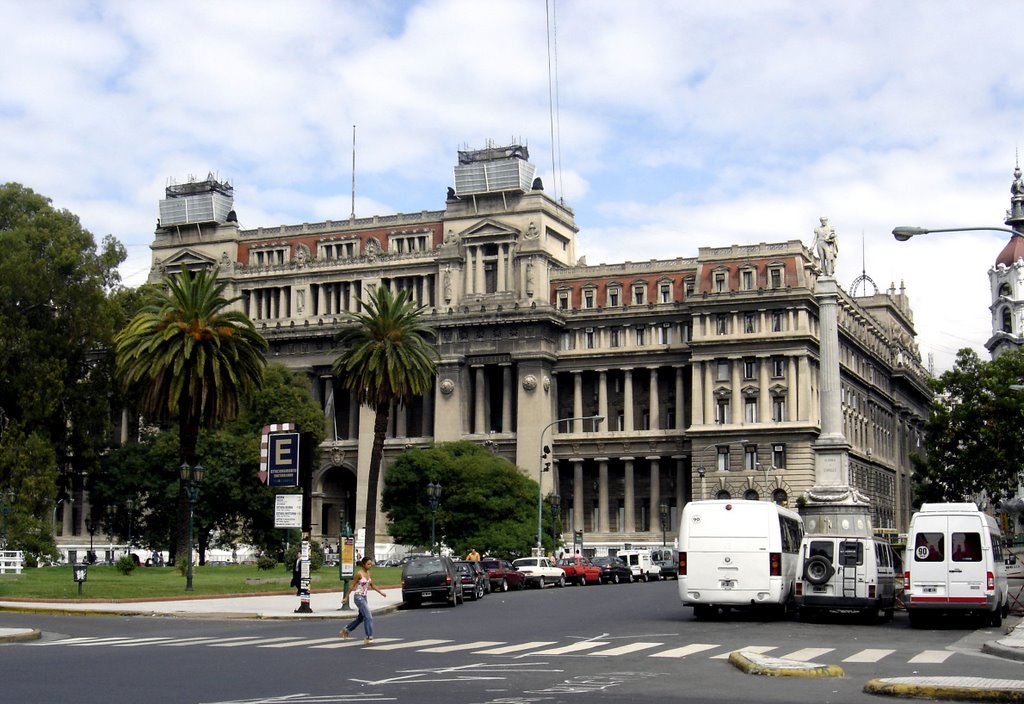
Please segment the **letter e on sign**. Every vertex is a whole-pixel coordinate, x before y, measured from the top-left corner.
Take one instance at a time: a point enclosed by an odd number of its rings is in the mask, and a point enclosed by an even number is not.
[[[299,433],[277,433],[269,435],[269,453],[268,460],[269,480],[268,485],[272,487],[293,487],[299,485]]]

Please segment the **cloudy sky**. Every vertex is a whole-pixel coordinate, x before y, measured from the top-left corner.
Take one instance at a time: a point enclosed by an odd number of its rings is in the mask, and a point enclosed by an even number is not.
[[[1002,225],[1024,124],[1024,53],[1018,33],[1024,11],[1021,2],[692,0],[623,2],[619,0],[227,1],[0,1],[4,46],[0,70],[0,181],[17,181],[79,215],[97,240],[110,233],[128,247],[123,279],[133,286],[145,280],[157,208],[166,184],[212,173],[232,183],[243,228],[347,218],[351,210],[353,124],[357,133],[356,213],[359,217],[442,208],[458,149],[524,141],[547,187],[574,209],[581,230],[578,250],[591,263],[695,256],[698,247],[811,238],[819,216],[827,215],[841,237],[838,277],[847,289],[864,270],[880,288],[905,285],[915,313],[922,355],[942,372],[961,346],[983,350],[991,331],[987,272],[1009,236],[1001,231],[932,235],[897,244],[890,233],[897,223],[937,227]],[[549,27],[558,84],[549,85]]]

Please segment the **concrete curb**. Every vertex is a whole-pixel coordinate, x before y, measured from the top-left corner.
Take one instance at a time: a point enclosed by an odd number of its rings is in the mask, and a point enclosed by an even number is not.
[[[823,665],[814,663],[770,657],[756,652],[739,650],[731,653],[728,659],[731,664],[747,674],[771,676],[808,677],[820,678],[825,677],[842,677],[846,674],[841,667],[834,665]]]
[[[1024,702],[1024,681],[965,677],[906,677],[873,679],[865,684],[863,691],[870,694],[931,699],[984,702]]]
[[[41,637],[41,632],[36,629],[0,629],[0,643],[12,643],[29,641],[34,640],[39,640]]]

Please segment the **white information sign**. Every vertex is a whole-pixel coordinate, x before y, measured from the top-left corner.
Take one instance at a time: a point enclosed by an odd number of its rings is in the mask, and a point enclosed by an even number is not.
[[[275,497],[274,528],[301,528],[302,510],[302,494],[280,494]]]

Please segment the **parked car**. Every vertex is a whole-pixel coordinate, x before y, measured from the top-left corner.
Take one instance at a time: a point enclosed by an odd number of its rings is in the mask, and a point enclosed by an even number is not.
[[[678,579],[678,555],[677,551],[671,548],[655,548],[651,552],[652,561],[660,568],[660,575],[663,580],[669,578]]]
[[[487,594],[491,592],[491,585],[487,573],[480,560],[468,560],[461,560],[473,565],[475,570],[480,573],[484,588],[484,593]],[[459,560],[455,561],[459,563]]]
[[[617,584],[621,582],[633,582],[633,575],[631,569],[622,559],[614,556],[603,556],[591,558],[591,562],[601,570],[601,580],[605,583],[612,583]]]
[[[555,584],[559,587],[564,587],[566,582],[565,572],[554,564],[548,557],[525,557],[514,560],[513,565],[524,574],[527,585],[533,585],[541,588],[547,584]]]
[[[654,561],[650,550],[627,550],[619,552],[618,556],[628,564],[633,574],[634,579],[646,582],[654,580],[655,581],[662,579],[660,568]]]
[[[525,585],[525,575],[507,560],[491,557],[483,557],[481,564],[488,576],[492,591],[506,592],[511,589],[522,590]]]
[[[587,558],[580,556],[565,558],[558,561],[558,565],[565,573],[567,581],[582,586],[589,584],[601,584],[601,568],[591,563]]]
[[[463,602],[463,593],[461,579],[452,560],[445,556],[428,556],[409,558],[403,566],[401,584],[403,603],[409,606],[417,606],[426,601],[444,601],[451,607]]]
[[[463,596],[475,601],[483,597],[486,592],[485,585],[489,582],[486,574],[476,561],[455,561],[455,567],[459,574],[462,591]]]

